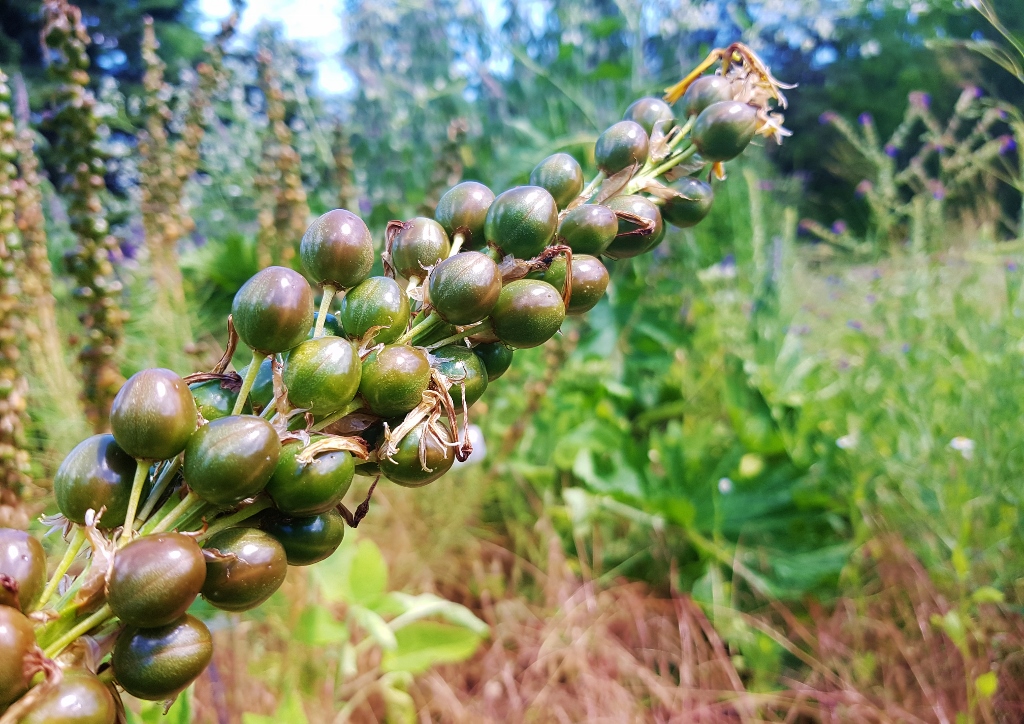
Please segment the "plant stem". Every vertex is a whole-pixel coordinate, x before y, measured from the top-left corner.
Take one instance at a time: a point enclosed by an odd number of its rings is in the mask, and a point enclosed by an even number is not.
[[[400,337],[394,344],[409,344],[414,338],[431,329],[442,321],[439,315],[435,312],[431,312],[425,320],[419,324],[413,327]]]
[[[665,161],[658,166],[645,173],[634,178],[625,188],[622,192],[622,195],[627,195],[635,193],[641,188],[641,182],[651,178],[656,178],[688,159],[696,153],[696,147],[691,145],[677,154],[672,155]]]
[[[131,540],[136,514],[144,486],[149,473],[149,466],[148,461],[136,459],[137,466],[134,478],[124,524],[118,542],[118,546],[121,547]]]
[[[319,310],[313,335],[314,339],[323,336],[324,329],[327,315],[338,289],[333,285],[326,282],[323,286],[323,294]]]
[[[154,528],[177,506],[179,501],[175,501],[173,493],[160,509],[154,512],[152,516],[140,530],[140,534],[145,535],[151,534]]]
[[[603,181],[605,177],[604,171],[598,173],[595,177],[580,194],[583,198],[589,200]]]
[[[464,234],[458,231],[453,237],[451,249],[446,257],[449,258],[459,253],[464,243],[465,239]]]
[[[84,528],[76,525],[73,535],[63,556],[39,599],[38,606],[41,608],[45,606],[56,591],[61,580],[72,564],[80,551],[86,539]]]
[[[489,320],[485,320],[469,327],[458,333],[425,347],[426,351],[432,351],[446,345],[454,343],[478,333],[491,330],[492,326]]]
[[[198,504],[205,504],[194,491],[190,491],[175,508],[152,529],[151,534],[159,533],[167,531],[187,512],[194,506]]]
[[[240,414],[252,388],[259,371],[261,365],[266,356],[261,354],[255,350],[252,350],[252,361],[249,366],[237,399],[232,410],[232,415],[236,415]]]
[[[320,431],[332,424],[364,406],[363,400],[353,400],[349,404],[315,424],[310,430],[314,432]]]
[[[273,506],[272,501],[268,498],[263,498],[256,501],[239,511],[233,514],[217,520],[198,540],[199,543],[203,543],[217,533],[233,526]]]
[[[114,616],[108,604],[104,606],[82,621],[45,649],[44,654],[47,658],[53,658],[82,635],[103,623]]]
[[[172,460],[161,472],[156,480],[154,487],[141,511],[138,515],[138,519],[144,521],[148,520],[154,509],[157,503],[173,480],[183,461],[183,456],[179,455]]]
[[[411,276],[406,288],[406,294],[408,295],[418,287],[420,283],[420,278],[416,276]]]

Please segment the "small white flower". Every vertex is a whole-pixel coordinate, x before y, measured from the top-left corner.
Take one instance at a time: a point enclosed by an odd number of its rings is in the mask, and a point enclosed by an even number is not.
[[[836,444],[840,449],[847,450],[856,447],[857,443],[857,436],[851,433],[841,437],[836,440]]]
[[[954,450],[960,452],[964,459],[971,460],[973,457],[975,446],[975,441],[969,438],[962,436],[957,436],[952,439],[949,444],[949,447]]]
[[[721,477],[718,482],[718,489],[721,494],[727,494],[731,492],[733,488],[733,483],[731,479],[727,477]]]

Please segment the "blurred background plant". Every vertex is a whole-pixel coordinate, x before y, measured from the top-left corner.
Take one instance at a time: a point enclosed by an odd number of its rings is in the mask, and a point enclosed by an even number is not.
[[[881,1],[745,3],[666,0],[478,4],[445,0],[339,3],[346,92],[330,95],[320,85],[321,58],[284,27],[246,21],[257,9],[235,3],[217,38],[196,32],[203,4],[86,2],[80,25],[71,5],[0,1],[0,63],[18,85],[14,198],[25,323],[19,370],[30,382],[26,445],[38,463],[26,470],[40,485],[87,426],[102,426],[101,408],[114,380],[156,362],[185,372],[210,368],[225,340],[220,324],[238,287],[267,260],[289,263],[309,218],[341,203],[364,217],[381,244],[386,221],[431,213],[441,192],[461,179],[477,179],[497,190],[526,181],[535,162],[555,151],[571,152],[593,176],[593,140],[638,95],[658,94],[713,48],[741,39],[765,54],[778,78],[799,83],[786,119],[794,138],[730,166],[708,219],[694,230],[672,230],[653,257],[614,262],[608,297],[544,348],[516,352],[516,363],[477,406],[486,455],[421,491],[380,487],[370,516],[326,567],[293,576],[273,604],[244,619],[202,610],[219,636],[215,666],[170,712],[171,721],[280,722],[549,719],[702,720],[1014,721],[1024,715],[1020,686],[1024,548],[1020,522],[1024,253],[1021,49],[1024,9],[1018,2]],[[78,339],[105,352],[84,376],[72,357]],[[134,704],[130,717],[156,722],[161,709]],[[70,277],[60,259],[75,248],[80,261]],[[75,316],[75,295],[93,305],[80,323]],[[120,303],[130,315],[120,349]],[[85,413],[76,398],[83,381],[90,407]]]

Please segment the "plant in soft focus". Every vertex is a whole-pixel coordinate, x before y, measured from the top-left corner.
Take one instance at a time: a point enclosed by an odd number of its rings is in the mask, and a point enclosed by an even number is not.
[[[104,429],[111,401],[123,381],[117,359],[122,340],[125,314],[121,307],[122,283],[117,277],[112,261],[119,253],[117,242],[111,234],[104,212],[103,198],[105,165],[99,147],[99,122],[95,112],[96,100],[89,88],[87,48],[90,42],[78,8],[62,0],[49,0],[43,4],[44,22],[42,41],[50,53],[49,73],[55,84],[52,112],[46,120],[56,135],[53,154],[57,160],[58,186],[66,200],[70,224],[78,244],[66,259],[77,286],[75,296],[87,307],[80,317],[86,337],[79,355],[83,370],[86,415],[95,429]]]
[[[333,130],[333,140],[332,153],[335,169],[336,181],[338,188],[338,204],[340,208],[353,208],[357,206],[356,190],[353,176],[354,170],[352,152],[346,128],[341,121],[337,121]]]

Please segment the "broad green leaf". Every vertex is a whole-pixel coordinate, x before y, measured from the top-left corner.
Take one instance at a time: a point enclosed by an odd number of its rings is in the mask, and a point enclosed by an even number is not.
[[[370,540],[364,539],[359,541],[355,554],[350,563],[348,574],[348,584],[353,602],[366,606],[372,607],[386,591],[388,574],[387,565],[377,545]]]
[[[429,593],[412,595],[396,592],[391,595],[404,606],[405,612],[390,623],[392,630],[396,631],[406,625],[405,621],[410,622],[431,616],[438,616],[451,623],[468,629],[483,637],[489,636],[490,629],[487,623],[478,618],[466,607],[462,605]]]
[[[395,634],[381,616],[375,612],[362,606],[354,604],[350,609],[350,615],[383,649],[388,650],[394,649],[397,645]]]
[[[330,610],[323,606],[317,605],[310,605],[303,610],[294,633],[296,640],[309,646],[326,646],[346,642],[349,638],[348,628],[342,622],[338,621]]]
[[[418,621],[400,629],[395,634],[397,645],[395,650],[386,652],[382,660],[382,667],[386,672],[405,671],[413,674],[421,673],[438,664],[463,661],[473,656],[480,644],[482,638],[472,631],[460,626],[426,621]]]

